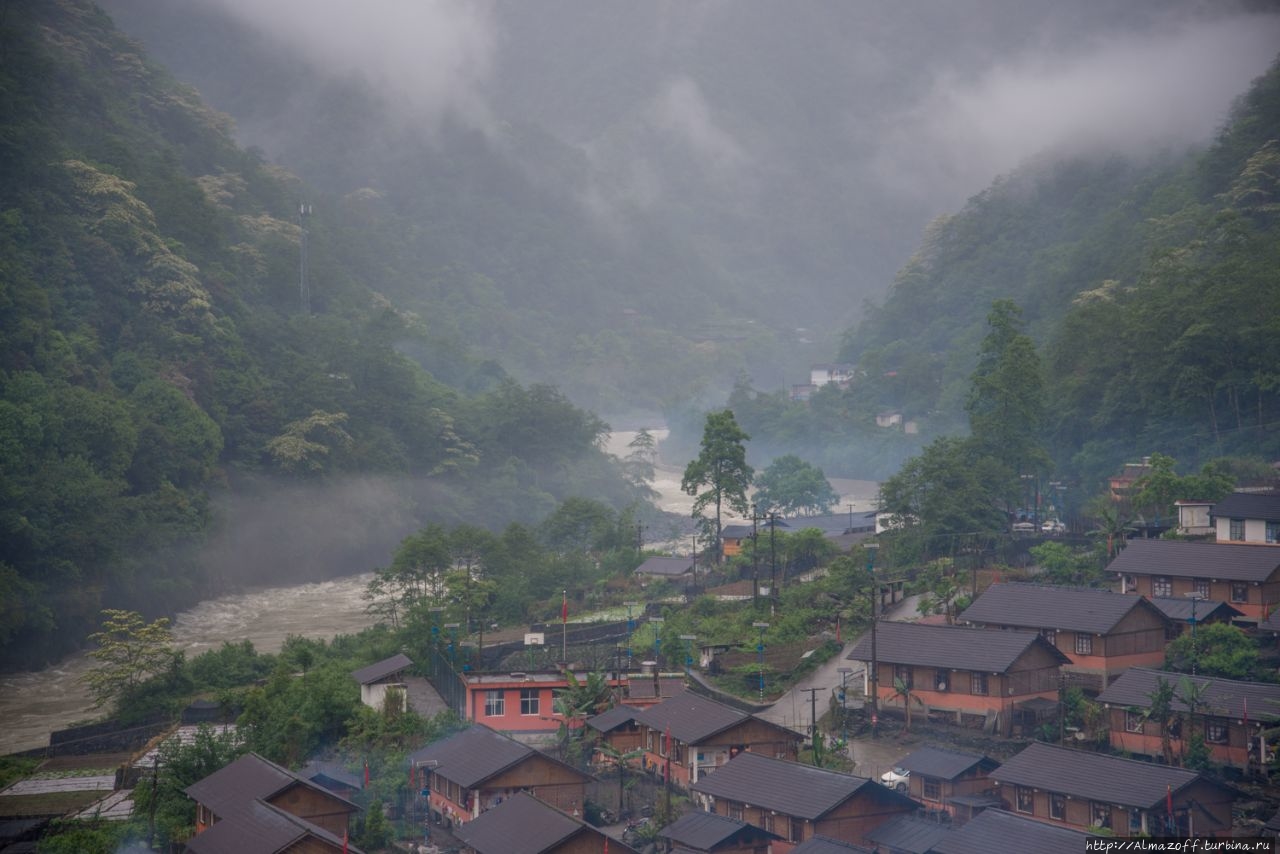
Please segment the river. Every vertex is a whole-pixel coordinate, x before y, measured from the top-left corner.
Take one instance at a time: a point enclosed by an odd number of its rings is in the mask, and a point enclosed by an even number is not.
[[[328,581],[257,589],[209,600],[178,614],[172,624],[175,646],[191,657],[228,641],[250,640],[260,652],[278,652],[288,634],[321,639],[356,632],[370,625],[361,594],[371,576],[367,573]],[[79,679],[94,662],[81,653],[40,671],[0,675],[0,754],[47,745],[49,732],[96,717],[89,694]],[[657,505],[665,511],[688,516],[694,499],[679,489],[684,467],[659,459],[651,486],[658,492]],[[872,481],[830,479],[834,489],[841,494],[840,508],[872,509],[878,485]],[[636,431],[614,431],[605,443],[606,451],[624,457]],[[650,433],[660,442],[668,431],[654,428]]]

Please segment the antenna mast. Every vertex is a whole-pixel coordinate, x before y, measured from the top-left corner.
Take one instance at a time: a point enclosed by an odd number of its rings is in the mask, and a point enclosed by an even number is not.
[[[312,205],[299,203],[298,221],[300,229],[300,250],[299,273],[300,303],[302,313],[306,316],[311,316],[311,302],[307,271],[307,253],[308,253],[306,220],[312,213]]]

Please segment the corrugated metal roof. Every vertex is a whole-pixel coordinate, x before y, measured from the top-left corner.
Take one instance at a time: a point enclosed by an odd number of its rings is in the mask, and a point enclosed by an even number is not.
[[[208,807],[220,818],[228,818],[250,808],[255,799],[268,799],[292,785],[302,785],[348,807],[353,812],[359,809],[355,804],[254,753],[248,753],[187,788],[184,792],[191,798]]]
[[[811,838],[791,849],[790,854],[851,854],[874,854],[873,850],[865,847],[819,835]]]
[[[992,769],[1000,763],[984,755],[950,751],[932,747],[923,747],[906,756],[897,765],[916,774],[947,780],[953,780],[978,765],[985,765]]]
[[[637,714],[636,719],[646,726],[665,733],[669,729],[674,738],[686,744],[696,744],[707,738],[744,721],[751,717],[747,712],[725,705],[686,690]]]
[[[1035,632],[1012,630],[999,632],[981,628],[923,625],[912,623],[882,621],[877,624],[877,658],[879,662],[998,673],[1005,672],[1034,645],[1038,644],[1061,662],[1066,663],[1069,659]],[[869,632],[861,638],[847,658],[858,661],[871,661],[871,644]]]
[[[1259,519],[1271,521],[1280,521],[1280,492],[1233,492],[1215,504],[1210,513],[1211,517],[1217,518]]]
[[[473,788],[520,762],[537,755],[557,764],[563,764],[554,758],[540,753],[532,748],[480,724],[476,724],[447,738],[432,743],[411,754],[409,758],[415,765],[436,761],[433,772],[465,788]],[[586,779],[590,778],[567,765],[563,765]]]
[[[1067,852],[1084,852],[1088,837],[1085,833],[1023,817],[1001,810],[987,809],[940,840],[933,848],[934,854],[989,854],[1006,851],[1021,854],[1063,854]]]
[[[618,705],[602,713],[589,718],[585,721],[585,725],[601,732],[608,732],[620,726],[636,719],[639,713],[639,709],[625,705]]]
[[[673,577],[692,572],[694,567],[694,563],[692,557],[676,557],[654,556],[647,559],[635,570],[635,574],[643,574],[655,576]]]
[[[677,843],[697,849],[709,849],[724,842],[744,830],[753,829],[761,833],[766,832],[745,822],[699,810],[687,813],[661,830],[659,836],[667,838]]]
[[[1022,583],[992,584],[959,618],[967,622],[1028,628],[1066,630],[1102,635],[1107,634],[1135,608],[1158,610],[1143,598],[1099,589],[1063,587]]]
[[[541,854],[580,834],[587,834],[600,837],[602,844],[605,837],[597,830],[526,793],[518,793],[470,821],[455,827],[453,832],[460,840],[480,854]],[[617,840],[609,840],[609,849],[634,854],[634,849]]]
[[[1174,622],[1189,622],[1193,614],[1193,606],[1196,619],[1201,622],[1210,619],[1229,620],[1237,616],[1243,616],[1243,612],[1222,601],[1202,600],[1194,600],[1188,597],[1151,597],[1149,601]]]
[[[352,672],[352,677],[359,683],[363,685],[372,683],[412,666],[414,662],[405,655],[401,653]]]
[[[1024,785],[1081,798],[1129,807],[1152,809],[1162,805],[1170,789],[1175,793],[1202,777],[1196,771],[1059,747],[1035,742],[990,773],[990,778],[1006,785]]]
[[[901,815],[883,824],[867,834],[867,839],[881,846],[885,846],[894,850],[914,854],[926,854],[944,837],[950,832],[950,827],[937,822],[911,815]]]
[[[1194,677],[1179,673],[1134,667],[1127,670],[1113,683],[1098,696],[1097,701],[1116,706],[1147,708],[1151,705],[1151,696],[1157,689],[1159,680],[1163,679],[1174,688],[1173,709],[1182,712],[1190,710],[1182,698],[1185,692],[1182,686],[1184,680],[1202,688],[1201,700],[1197,705],[1196,711],[1242,720],[1247,703],[1249,717],[1256,721],[1280,721],[1280,685],[1200,676]]]
[[[819,818],[846,801],[865,787],[878,788],[885,799],[899,801],[905,805],[917,806],[916,802],[869,779],[787,761],[774,759],[744,751],[692,786],[693,790],[718,798],[739,802],[810,820]]]
[[[1131,540],[1107,568],[1108,572],[1120,574],[1155,575],[1217,579],[1233,581],[1265,581],[1280,569],[1280,546],[1210,543],[1173,540],[1144,540]]]

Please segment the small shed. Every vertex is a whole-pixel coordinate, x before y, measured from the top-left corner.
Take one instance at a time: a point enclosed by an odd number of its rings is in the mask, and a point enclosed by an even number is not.
[[[398,691],[402,709],[407,711],[408,705],[407,687],[403,681],[404,671],[413,666],[413,661],[401,653],[352,672],[352,677],[361,685],[361,701],[371,708],[380,709],[384,707],[388,691]]]

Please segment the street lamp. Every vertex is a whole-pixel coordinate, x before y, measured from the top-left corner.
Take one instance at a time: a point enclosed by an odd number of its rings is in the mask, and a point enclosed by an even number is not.
[[[879,604],[880,592],[874,569],[875,559],[880,544],[871,542],[863,544],[867,557],[867,570],[872,582],[871,645],[871,663],[870,678],[872,713],[871,717],[873,738],[878,738],[878,667],[877,644],[877,624],[879,617]]]
[[[445,629],[449,630],[449,643],[447,649],[449,654],[450,666],[456,673],[456,650],[457,630],[461,624],[457,622],[443,624]]]
[[[654,625],[654,654],[655,666],[660,673],[661,671],[661,661],[660,657],[661,639],[661,630],[665,620],[662,616],[650,617],[650,623]]]
[[[764,671],[764,634],[770,625],[768,622],[760,622],[758,621],[753,623],[753,627],[759,629],[759,641],[757,646],[757,650],[759,659],[759,690],[760,702],[763,703],[765,682]]]
[[[628,672],[632,671],[632,638],[636,625],[632,612],[633,608],[639,607],[639,603],[629,601],[625,603],[627,610],[627,647],[626,651]]]
[[[686,643],[686,657],[685,662],[686,672],[691,669],[693,660],[692,653],[692,649],[693,643],[696,639],[696,635],[688,634],[683,634],[678,637]]]
[[[1190,619],[1192,641],[1191,642],[1192,651],[1191,658],[1191,670],[1192,676],[1196,676],[1198,653],[1198,648],[1196,638],[1197,616],[1197,603],[1208,598],[1197,592],[1189,592],[1184,594],[1191,602],[1192,611]]]
[[[851,667],[839,667],[838,671],[841,676],[841,686],[840,691],[841,711],[842,741],[847,742],[847,682],[849,677],[853,671]]]

